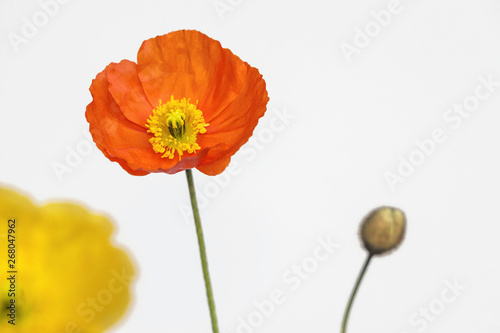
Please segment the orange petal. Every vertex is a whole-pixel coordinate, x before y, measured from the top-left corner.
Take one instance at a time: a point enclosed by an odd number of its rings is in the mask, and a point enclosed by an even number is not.
[[[248,73],[245,84],[241,92],[231,104],[220,112],[216,117],[211,120],[206,133],[198,137],[198,142],[201,147],[212,147],[223,142],[226,146],[225,151],[217,158],[220,158],[233,155],[251,136],[260,118],[264,115],[269,98],[265,86],[265,82],[257,69],[251,68]],[[208,158],[202,164],[214,162]]]
[[[130,121],[125,117],[116,103],[108,91],[108,83],[106,79],[107,72],[106,68],[103,72],[99,73],[93,81],[90,90],[94,100],[87,106],[86,115],[87,120],[90,124],[90,130],[95,142],[100,144],[109,148],[121,149],[131,147],[149,147],[149,136],[143,128],[138,126]]]
[[[125,160],[118,158],[115,157],[109,154],[104,147],[101,147],[97,144],[98,147],[109,160],[115,162],[119,163],[120,166],[131,175],[139,176],[143,176],[149,174],[150,172],[139,170],[135,170],[131,168]]]
[[[142,175],[152,172],[174,173],[197,167],[200,171],[209,175],[220,174],[229,164],[231,156],[249,139],[260,117],[264,114],[268,100],[265,83],[257,69],[251,67],[228,50],[221,47],[220,43],[199,32],[182,30],[148,40],[143,43],[138,54],[138,64],[125,60],[117,64],[111,64],[102,72],[97,75],[90,88],[94,101],[87,106],[86,117],[90,124],[90,130],[97,145],[110,160],[117,162],[128,172],[134,175]],[[201,150],[191,154],[184,153],[181,160],[162,158],[162,153],[155,153],[149,142],[151,134],[147,133],[145,125],[148,117],[161,100],[168,100],[173,95],[175,99],[187,98],[198,105],[209,125],[206,133],[198,135],[198,140]]]
[[[187,154],[185,153],[180,162],[177,158],[171,159],[165,158],[161,158],[162,154],[160,153],[155,153],[151,147],[148,149],[135,148],[123,150],[113,150],[109,153],[114,156],[126,156],[125,159],[128,166],[134,170],[140,170],[150,172],[155,172],[172,174],[189,169],[195,168],[206,155],[208,153],[208,149],[202,150],[195,154]]]
[[[93,81],[90,90],[94,100],[87,106],[86,117],[90,125],[90,131],[97,146],[110,160],[117,162],[128,172],[135,175],[152,172],[143,166],[155,165],[155,163],[147,160],[155,159],[157,164],[163,162],[159,154],[155,154],[149,142],[151,135],[147,133],[145,129],[128,120],[121,111],[118,105],[114,100],[108,90],[109,86],[107,79],[107,67],[103,72],[99,73]],[[171,168],[174,164],[171,160],[169,164],[166,168]]]
[[[205,174],[210,176],[214,176],[219,174],[223,172],[229,164],[231,159],[231,155],[226,157],[216,159],[213,163],[200,165],[197,168],[199,171]]]
[[[145,128],[146,120],[152,113],[153,108],[147,99],[137,74],[137,65],[133,62],[126,60],[124,60],[119,63],[113,63],[108,66],[107,71],[107,80],[109,84],[109,91],[116,102],[127,119],[144,128]]]
[[[181,30],[147,40],[143,43],[138,53],[138,75],[151,105],[158,105],[159,99],[168,100],[173,95],[175,99],[190,98],[193,103],[197,102],[207,121],[211,119],[213,114],[218,113],[233,101],[243,86],[248,66],[229,50],[222,48],[219,42],[197,31],[189,30]]]

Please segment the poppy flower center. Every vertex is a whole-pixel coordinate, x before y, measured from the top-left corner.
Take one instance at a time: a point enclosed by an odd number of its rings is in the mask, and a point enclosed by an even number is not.
[[[206,132],[206,128],[209,124],[205,123],[202,112],[198,110],[196,105],[190,103],[189,99],[175,100],[172,95],[170,101],[163,103],[160,99],[159,105],[155,108],[147,121],[148,132],[153,134],[149,141],[153,149],[157,153],[162,153],[162,158],[166,158],[173,159],[176,151],[180,161],[184,152],[193,153],[201,148],[197,142],[197,134],[202,134]]]

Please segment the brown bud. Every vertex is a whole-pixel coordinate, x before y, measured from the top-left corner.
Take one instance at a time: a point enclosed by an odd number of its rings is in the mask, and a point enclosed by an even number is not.
[[[366,248],[371,255],[381,255],[398,247],[402,241],[404,237],[406,226],[406,218],[404,213],[402,210],[392,207],[388,207],[380,207],[370,212],[364,219],[361,224],[360,231],[360,235],[365,248]]]

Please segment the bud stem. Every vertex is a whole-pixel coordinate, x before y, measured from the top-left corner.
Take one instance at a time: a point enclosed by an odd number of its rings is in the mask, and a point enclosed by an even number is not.
[[[358,290],[372,257],[373,257],[373,254],[369,253],[358,276],[357,280],[350,296],[350,298],[346,308],[345,313],[343,318],[342,329],[341,333],[345,333],[346,331],[347,323],[349,315],[353,302]]]

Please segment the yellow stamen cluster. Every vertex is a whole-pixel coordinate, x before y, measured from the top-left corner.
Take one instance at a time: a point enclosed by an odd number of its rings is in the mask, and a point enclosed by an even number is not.
[[[202,112],[197,109],[197,105],[189,103],[189,99],[175,100],[172,95],[170,101],[164,104],[160,100],[158,105],[149,118],[145,126],[149,128],[147,132],[152,133],[153,137],[149,140],[153,148],[156,153],[163,153],[162,158],[166,158],[173,159],[176,151],[180,161],[184,151],[191,153],[201,149],[197,142],[197,135],[202,134],[206,132],[206,128],[209,124],[205,123]]]

